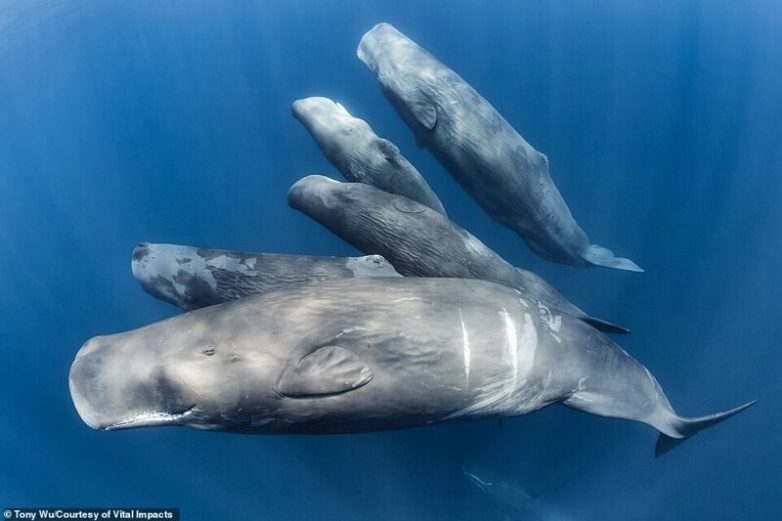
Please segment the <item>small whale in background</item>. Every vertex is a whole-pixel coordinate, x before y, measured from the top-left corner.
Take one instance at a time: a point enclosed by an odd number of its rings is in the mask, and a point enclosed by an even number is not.
[[[403,276],[470,278],[492,281],[527,293],[532,297],[579,318],[606,332],[629,333],[626,328],[587,315],[563,296],[542,278],[531,272],[514,267],[474,236],[441,214],[423,205],[402,196],[391,194],[368,185],[359,183],[343,183],[320,175],[310,175],[296,182],[289,190],[288,199],[290,206],[304,213],[364,253],[382,255]]]
[[[265,293],[297,284],[303,284],[338,278],[397,277],[401,276],[380,254],[360,257],[333,257],[241,252],[167,244],[141,243],[132,252],[132,273],[144,290],[153,296],[186,310],[191,310],[222,303],[249,295]]]
[[[376,76],[382,91],[407,125],[413,130],[419,143],[427,147],[461,185],[493,219],[518,233],[536,254],[551,261],[582,267],[596,266],[637,272],[644,271],[630,259],[616,257],[606,248],[590,243],[586,234],[578,225],[550,176],[548,159],[536,150],[469,84],[428,52],[387,23],[380,23],[364,35],[358,47],[357,55]]]
[[[752,405],[701,418],[683,418],[674,412],[657,381],[646,368],[602,334],[579,319],[554,313],[544,304],[504,286],[480,280],[400,277],[328,280],[314,285],[299,285],[185,313],[133,331],[94,338],[85,343],[74,358],[69,375],[70,395],[81,418],[92,428],[106,430],[159,425],[182,425],[202,429],[254,433],[349,433],[396,429],[453,420],[518,416],[558,403],[587,413],[648,423],[661,432],[658,453]]]
[[[464,477],[482,492],[494,506],[506,515],[506,519],[522,521],[565,521],[560,517],[555,517],[543,508],[539,499],[532,496],[519,485],[494,472],[469,466],[465,466],[462,470]]]
[[[367,122],[353,116],[340,104],[330,99],[322,97],[311,97],[295,101],[292,106],[292,112],[295,118],[301,122],[313,137],[323,154],[340,172],[348,181],[369,184],[387,192],[402,195],[419,202],[442,214],[447,213],[437,196],[414,166],[404,157],[393,143],[377,136]]]

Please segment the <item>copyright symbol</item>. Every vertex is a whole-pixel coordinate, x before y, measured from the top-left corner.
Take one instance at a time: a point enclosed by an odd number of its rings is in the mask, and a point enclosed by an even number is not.
[[[11,510],[7,510],[7,509],[3,511],[3,516],[5,519],[9,519],[12,517],[12,513]]]

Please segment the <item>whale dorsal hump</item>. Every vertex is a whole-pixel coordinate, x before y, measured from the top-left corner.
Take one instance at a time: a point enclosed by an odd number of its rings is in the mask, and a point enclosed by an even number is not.
[[[302,398],[338,394],[346,392],[362,387],[371,381],[374,375],[370,367],[354,352],[339,346],[329,345],[320,348],[303,358],[296,364],[291,366],[284,371],[278,385],[280,392],[287,397]]]
[[[404,102],[408,109],[419,124],[428,130],[434,129],[437,119],[437,112],[435,106],[431,103],[420,89],[414,89],[404,93]]]

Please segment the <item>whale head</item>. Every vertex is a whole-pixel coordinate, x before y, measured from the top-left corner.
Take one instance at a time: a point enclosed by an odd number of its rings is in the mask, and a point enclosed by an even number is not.
[[[307,130],[314,135],[319,136],[338,130],[345,134],[350,134],[353,130],[351,126],[363,121],[352,116],[340,103],[325,97],[309,97],[294,101],[291,108],[293,116],[304,125]]]
[[[301,211],[321,223],[328,221],[339,213],[339,209],[344,207],[345,199],[349,195],[351,183],[343,183],[318,174],[304,177],[292,185],[288,192],[288,202],[291,207]]]
[[[381,22],[364,34],[359,43],[357,50],[357,56],[370,70],[373,74],[378,75],[382,70],[390,68],[394,70],[399,59],[408,56],[419,47],[389,23]]]
[[[281,366],[272,349],[254,349],[249,357],[245,346],[272,345],[272,341],[261,332],[254,331],[251,338],[242,333],[245,318],[213,313],[214,307],[188,313],[129,332],[91,338],[80,348],[72,364],[69,376],[71,397],[79,415],[87,425],[100,431],[148,426],[185,425],[207,429],[216,427],[231,430],[223,419],[227,417],[243,419],[249,415],[259,422],[273,412],[277,402],[273,384],[279,376]],[[252,399],[254,409],[243,404],[247,399]]]
[[[341,166],[347,167],[346,161],[350,161],[351,155],[360,154],[364,147],[378,139],[366,121],[354,117],[339,103],[325,97],[311,97],[297,100],[292,105],[292,114],[298,121],[302,123],[315,140],[321,150],[331,162]]]
[[[217,283],[214,276],[207,263],[207,259],[201,254],[199,248],[181,245],[140,243],[133,249],[131,266],[133,276],[147,293],[186,310],[190,310],[222,302],[214,293]]]
[[[443,65],[424,49],[387,23],[379,23],[363,36],[359,44],[357,55],[376,77],[383,93],[404,120],[412,129],[421,143],[426,143],[425,135],[434,129],[438,118],[438,103],[449,97],[443,90]]]

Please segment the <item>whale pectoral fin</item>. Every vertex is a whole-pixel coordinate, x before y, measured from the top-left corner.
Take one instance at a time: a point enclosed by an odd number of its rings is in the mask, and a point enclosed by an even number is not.
[[[370,367],[357,355],[353,351],[337,346],[330,345],[322,347],[301,359],[297,364],[290,367],[284,371],[278,384],[279,391],[286,396],[294,398],[303,398],[339,394],[359,388],[370,382],[374,376]]]
[[[398,147],[389,141],[381,138],[377,142],[378,148],[385,159],[390,162],[396,164],[398,163],[398,158],[400,154]]]
[[[578,318],[604,333],[625,334],[630,334],[631,330],[622,326],[608,322],[608,321],[587,315]]]
[[[644,270],[634,262],[627,258],[615,257],[612,251],[604,247],[593,244],[588,247],[583,259],[595,266],[603,267],[612,269],[636,272],[643,272]]]
[[[436,107],[431,103],[420,89],[414,89],[403,94],[403,100],[410,112],[420,125],[429,130],[434,129],[437,119],[437,114]]]

